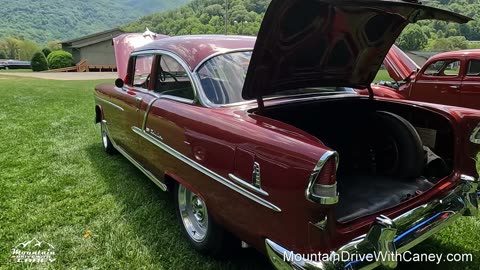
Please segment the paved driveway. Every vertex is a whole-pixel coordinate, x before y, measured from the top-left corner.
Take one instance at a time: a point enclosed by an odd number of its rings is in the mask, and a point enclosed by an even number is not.
[[[10,76],[27,77],[55,80],[89,80],[110,79],[114,79],[118,78],[117,72],[57,72],[59,73],[53,72],[48,73],[30,72],[20,73],[4,72],[0,72],[0,75]]]

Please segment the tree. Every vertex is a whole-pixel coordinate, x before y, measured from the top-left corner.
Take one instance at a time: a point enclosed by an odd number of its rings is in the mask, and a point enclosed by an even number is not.
[[[48,56],[52,51],[50,48],[46,47],[42,49],[42,53],[43,53],[45,57],[49,57]]]
[[[18,58],[19,60],[30,61],[33,56],[39,49],[36,43],[32,41],[28,40],[18,40]]]
[[[404,30],[402,34],[397,40],[397,45],[404,50],[410,51],[415,50],[420,50],[424,48],[427,44],[428,40],[427,36],[423,33],[422,28],[418,25],[413,24],[409,26]]]
[[[5,52],[4,51],[0,51],[0,59],[6,59],[7,57]]]
[[[61,50],[62,48],[61,41],[55,40],[53,41],[51,41],[47,43],[47,48],[51,51]]]
[[[5,51],[7,55],[7,58],[12,59],[18,59],[18,44],[19,40],[16,39],[11,37],[7,37],[6,39],[5,37],[4,45]]]
[[[47,58],[49,69],[55,69],[69,67],[73,65],[73,57],[70,53],[60,50],[59,50],[51,52]]]
[[[37,72],[40,71],[48,70],[48,65],[47,60],[43,52],[39,51],[37,51],[33,56],[31,60],[31,62],[32,70]]]

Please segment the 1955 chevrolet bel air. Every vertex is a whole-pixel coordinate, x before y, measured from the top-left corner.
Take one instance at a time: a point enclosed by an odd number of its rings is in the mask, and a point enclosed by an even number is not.
[[[130,56],[125,76],[113,85],[104,84],[96,87],[96,123],[101,123],[102,144],[108,154],[120,152],[163,190],[174,192],[177,216],[188,240],[197,251],[211,255],[226,251],[236,239],[265,253],[277,269],[359,269],[380,266],[395,268],[395,260],[367,261],[311,260],[287,254],[333,254],[338,253],[365,254],[406,251],[463,215],[477,215],[478,177],[474,158],[480,148],[480,113],[475,110],[375,97],[370,85],[390,47],[407,24],[421,19],[435,19],[464,23],[470,18],[408,1],[364,0],[274,0],[269,7],[257,38],[234,36],[183,36],[162,38],[134,50]],[[370,96],[358,95],[353,89],[369,89]]]

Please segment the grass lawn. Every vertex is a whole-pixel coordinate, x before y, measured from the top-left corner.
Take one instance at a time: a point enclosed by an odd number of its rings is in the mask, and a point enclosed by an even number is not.
[[[100,141],[99,127],[93,125],[94,107],[92,88],[100,81],[54,81],[0,76],[0,269],[220,269],[268,269],[269,265],[265,258],[253,250],[244,250],[240,253],[221,261],[204,257],[194,252],[183,239],[176,220],[171,196],[161,191],[121,155],[110,157],[103,152]],[[427,265],[429,269],[480,269],[480,222],[478,218],[463,218],[450,227],[415,248],[415,252],[458,253],[473,253],[474,262],[466,264]],[[55,246],[56,262],[42,265],[14,263],[10,258],[13,246],[35,238],[49,242]],[[400,269],[424,269],[420,264],[401,264]]]
[[[387,71],[388,70],[382,69],[380,69],[377,74],[374,80],[374,82],[387,81],[394,81],[390,76]]]
[[[3,73],[19,73],[34,72],[30,69],[10,69],[6,70],[4,69],[0,69],[0,74]]]

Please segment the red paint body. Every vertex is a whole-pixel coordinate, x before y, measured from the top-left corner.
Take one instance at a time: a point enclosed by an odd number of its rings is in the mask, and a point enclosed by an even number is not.
[[[394,208],[344,224],[329,221],[327,229],[323,231],[312,225],[325,215],[335,222],[334,206],[321,206],[305,199],[305,189],[312,170],[321,156],[330,149],[313,136],[290,125],[248,112],[258,107],[255,102],[229,107],[210,108],[161,97],[157,99],[149,93],[127,85],[122,89],[109,85],[101,85],[96,88],[95,95],[104,101],[97,99],[97,105],[106,121],[113,140],[142,166],[164,181],[172,179],[186,185],[204,199],[216,221],[238,237],[263,252],[265,238],[273,239],[291,250],[303,253],[330,251],[365,233],[379,214],[396,217],[415,207],[439,197],[456,186],[459,174],[476,175],[475,164],[464,152],[473,151],[468,140],[469,135],[480,119],[477,111],[446,106],[377,98],[377,102],[397,103],[409,107],[419,107],[443,116],[451,123],[455,134],[454,172],[440,183],[453,182],[450,186],[442,190],[441,185]],[[132,127],[142,128],[143,122],[148,106],[154,99],[145,124],[145,130],[150,130],[166,144],[176,151],[226,179],[230,172],[244,179],[251,179],[251,164],[255,161],[261,165],[262,188],[269,193],[267,200],[280,208],[282,212],[275,212],[230,189],[134,133]],[[254,39],[238,37],[168,38],[149,45],[148,50],[165,50],[175,54],[192,70],[205,59],[216,53],[241,49],[253,49]],[[266,107],[285,102],[299,102],[294,98],[285,98],[265,102]],[[367,98],[360,95],[351,95],[345,98],[363,100]],[[139,103],[136,98],[142,98]]]
[[[411,60],[404,54],[398,53],[399,48],[392,48],[384,62],[392,78],[400,81],[406,78],[409,73],[410,77],[397,90],[387,87],[373,87],[375,95],[385,97],[404,99],[463,107],[476,109],[480,109],[480,74],[470,75],[468,73],[471,61],[480,61],[480,50],[467,50],[441,53],[430,58],[419,71],[415,70]],[[444,74],[434,75],[425,74],[431,64],[441,60],[454,61],[459,61],[459,70],[457,75],[448,75]],[[367,94],[364,90],[361,94]]]

